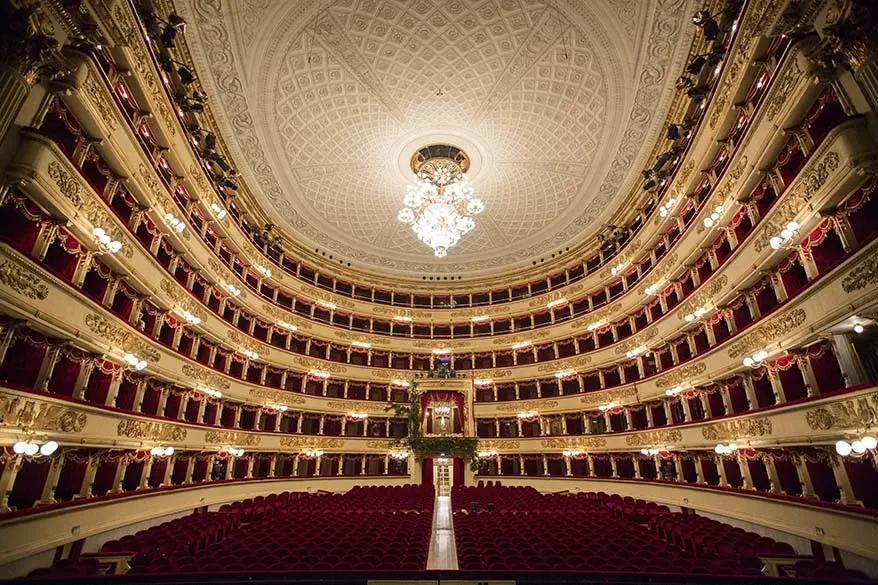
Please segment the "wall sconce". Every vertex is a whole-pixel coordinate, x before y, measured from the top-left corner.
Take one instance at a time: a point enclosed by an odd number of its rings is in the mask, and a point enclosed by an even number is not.
[[[514,350],[519,350],[524,349],[530,346],[532,342],[528,341],[523,341],[512,344],[512,348]]]
[[[647,348],[644,346],[638,346],[626,352],[626,358],[632,358],[637,357],[647,351]]]
[[[57,442],[53,441],[49,441],[42,443],[32,440],[16,442],[13,446],[13,452],[18,455],[32,456],[50,456],[57,451],[59,446]]]
[[[272,272],[270,268],[264,266],[262,265],[256,264],[251,267],[266,278],[270,278],[272,276]]]
[[[592,332],[599,328],[603,327],[607,323],[606,319],[603,319],[596,322],[589,325],[588,324],[587,330],[591,332]]]
[[[175,232],[179,234],[183,232],[186,228],[186,224],[179,218],[172,213],[168,212],[165,216],[165,220],[169,227]]]
[[[169,446],[167,447],[153,447],[150,451],[150,456],[161,457],[167,457],[172,456],[175,450],[173,446]]]
[[[681,386],[675,386],[675,387],[668,389],[665,391],[665,395],[670,397],[679,395],[683,390]]]
[[[615,402],[610,403],[601,405],[598,407],[601,412],[605,412],[609,411],[615,414],[622,411],[621,405]]]
[[[222,285],[232,296],[238,296],[242,293],[241,289],[230,283],[223,282]]]
[[[215,202],[210,204],[210,208],[213,214],[217,220],[223,220],[227,214],[227,210],[217,203]]]
[[[573,450],[564,450],[561,454],[566,458],[575,458],[579,457],[584,453],[580,450],[577,449]]]
[[[307,458],[316,458],[322,456],[325,452],[321,449],[306,449],[301,452],[301,455]]]
[[[223,393],[219,391],[211,388],[203,388],[205,389],[201,390],[203,393],[215,398],[221,398]]]
[[[565,380],[573,377],[576,373],[572,370],[561,370],[554,373],[555,378],[561,380]]]
[[[627,264],[627,262],[619,262],[618,264],[611,268],[611,275],[615,276],[616,275],[620,273],[624,269]]]
[[[790,248],[790,240],[794,238],[798,234],[799,224],[795,221],[790,221],[780,233],[770,238],[769,243],[772,249],[777,250],[781,248]]]
[[[481,316],[476,316],[471,318],[471,322],[477,324],[486,322],[490,320],[490,317],[487,315],[479,315]]]
[[[760,350],[751,355],[744,358],[743,363],[746,367],[756,368],[760,367],[768,357],[768,352],[764,350]]]
[[[243,449],[231,447],[228,447],[219,453],[224,454],[228,456],[240,457],[243,456],[245,452]]]
[[[728,455],[738,450],[738,446],[734,443],[724,444],[721,443],[716,445],[715,449],[714,449],[717,454]]]
[[[677,201],[676,197],[670,197],[665,203],[661,205],[659,209],[659,213],[660,217],[666,217],[670,212],[673,208]]]
[[[878,445],[878,440],[872,436],[865,436],[861,438],[850,442],[843,440],[838,441],[835,446],[836,451],[841,457],[851,456],[858,457],[864,455],[867,451],[875,449]]]
[[[291,323],[281,320],[276,322],[277,326],[292,332],[299,330],[297,326]]]
[[[369,417],[368,413],[358,413],[350,413],[346,414],[346,420],[354,422],[365,421]]]
[[[688,322],[691,322],[703,316],[707,311],[706,305],[693,310],[695,312],[685,315],[684,320]]]
[[[405,460],[409,458],[409,451],[395,451],[390,453],[391,459],[399,461]]]
[[[271,403],[271,404],[266,405],[268,409],[280,412],[285,412],[287,411],[289,407],[285,405]]]
[[[704,218],[703,223],[705,228],[712,228],[721,217],[724,212],[724,206],[720,205],[717,205],[714,210],[709,216]]]
[[[323,308],[331,311],[336,309],[337,305],[336,304],[329,301],[321,300],[317,300],[316,303],[319,306]]]
[[[330,377],[330,373],[326,371],[319,370],[313,369],[315,370],[310,370],[308,374],[309,378],[317,380],[325,380]]]
[[[404,388],[402,389],[408,388],[411,386],[410,382],[400,379],[395,379],[391,382],[391,386],[398,388]]]
[[[550,302],[546,305],[548,309],[552,309],[558,307],[568,304],[568,299],[564,298],[559,298],[561,299],[557,299]]]
[[[491,459],[497,457],[498,454],[496,450],[487,450],[485,451],[479,451],[477,454],[478,457],[482,459]]]
[[[413,320],[413,318],[409,316],[396,315],[398,316],[394,316],[393,320],[395,321],[407,323],[411,323]]]
[[[124,360],[131,370],[132,369],[138,371],[145,369],[148,365],[147,361],[139,358],[133,354],[127,352],[123,357]]]
[[[660,449],[654,448],[645,448],[640,450],[642,455],[653,456],[658,455],[661,451]]]
[[[121,249],[122,245],[120,241],[112,239],[105,229],[97,226],[93,231],[93,234],[100,250],[105,253],[113,254],[117,252]]]
[[[182,317],[185,321],[191,325],[196,325],[200,324],[201,320],[200,318],[193,314],[187,309],[176,307],[175,312]]]
[[[660,288],[661,284],[659,281],[647,287],[644,291],[645,296],[652,296],[657,294]]]
[[[372,344],[368,342],[362,341],[352,341],[351,344],[352,346],[364,349],[368,349],[372,347]]]
[[[479,388],[485,388],[489,387],[493,385],[493,381],[490,379],[475,379],[474,381],[474,385]]]
[[[254,359],[254,360],[259,358],[259,354],[251,350],[243,348],[241,348],[240,350],[239,348],[239,353],[245,356],[250,359]]]

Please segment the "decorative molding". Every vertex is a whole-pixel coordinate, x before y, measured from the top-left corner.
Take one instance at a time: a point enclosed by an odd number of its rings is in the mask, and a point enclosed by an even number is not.
[[[389,409],[387,404],[364,401],[345,400],[339,401],[332,400],[325,403],[326,407],[331,410],[337,411],[350,412],[381,413],[389,415]]]
[[[163,278],[160,282],[160,288],[167,296],[169,300],[182,310],[187,310],[203,322],[208,318],[207,311],[202,308],[192,297],[189,293],[180,289],[176,283]]]
[[[19,294],[34,300],[45,300],[50,292],[48,287],[38,273],[22,262],[15,258],[11,257],[0,263],[0,282]]]
[[[832,403],[810,409],[806,412],[806,422],[811,430],[851,430],[870,427],[878,421],[878,393]]]
[[[293,359],[293,363],[298,366],[310,370],[319,370],[339,374],[347,372],[347,368],[344,366],[334,362],[324,361],[318,359],[301,356],[295,356]],[[414,372],[409,372],[403,377],[407,378],[411,376]]]
[[[701,431],[703,438],[709,441],[719,441],[771,435],[772,431],[772,423],[770,417],[753,417],[755,418],[734,419],[707,425],[702,427]]]
[[[159,441],[166,441],[181,442],[185,440],[187,436],[187,429],[184,427],[166,423],[129,419],[125,419],[118,422],[117,431],[118,436],[136,439],[143,439]]]
[[[658,388],[670,388],[681,384],[699,376],[706,371],[707,365],[705,361],[700,361],[675,368],[671,373],[657,377],[654,384]]]
[[[263,313],[269,316],[276,321],[283,321],[293,325],[299,329],[312,329],[313,323],[309,320],[301,317],[291,312],[285,311],[276,306],[267,303],[263,303],[262,306]]]
[[[682,435],[680,431],[675,429],[665,429],[661,430],[646,431],[633,433],[626,436],[626,445],[634,447],[638,447],[646,445],[661,445],[680,444],[682,441]]]
[[[695,293],[695,295],[683,302],[677,311],[677,315],[679,319],[683,320],[687,314],[692,314],[696,309],[706,306],[716,306],[716,300],[728,283],[728,275],[722,274],[712,280],[701,290]]]
[[[259,387],[261,388],[250,388],[249,393],[250,397],[259,400],[266,400],[274,403],[287,405],[292,404],[306,404],[306,399],[292,392],[281,390],[275,390]]]
[[[870,251],[856,259],[848,269],[847,273],[842,280],[842,289],[847,293],[852,293],[860,290],[870,285],[878,284],[878,248],[873,248]]]
[[[752,332],[748,333],[741,339],[731,345],[728,351],[729,358],[737,359],[763,348],[784,336],[789,334],[805,322],[806,314],[803,308],[797,308],[782,314],[771,318],[764,324],[756,327]]]
[[[248,336],[234,329],[229,328],[227,334],[226,339],[240,348],[257,353],[260,358],[263,358],[271,354],[268,346],[264,344],[254,340]]]
[[[65,170],[59,162],[53,160],[49,162],[47,169],[48,176],[54,180],[59,190],[70,202],[73,206],[80,207],[83,205],[83,188],[79,181],[70,173]]]
[[[183,375],[190,379],[191,381],[199,383],[210,388],[228,390],[232,384],[221,375],[207,368],[184,363],[182,370]]]
[[[580,355],[556,361],[550,363],[542,364],[537,367],[537,371],[541,373],[548,372],[566,370],[576,370],[591,363],[592,359],[591,355]]]
[[[630,387],[616,388],[587,393],[580,398],[580,402],[588,406],[598,406],[602,404],[607,404],[613,402],[626,402],[632,400],[637,400],[637,392],[634,386]]]
[[[98,81],[95,74],[89,71],[84,80],[82,87],[88,97],[91,104],[100,115],[100,119],[104,122],[111,131],[116,130],[118,123],[112,97],[108,95],[105,91],[102,83]]]
[[[651,326],[616,345],[614,351],[616,355],[625,355],[628,351],[645,344],[657,336],[659,327]]]
[[[552,331],[548,329],[544,329],[540,330],[524,332],[516,334],[504,339],[493,339],[491,344],[497,346],[499,345],[512,346],[517,343],[522,342],[532,342],[544,339],[551,335]]]
[[[558,404],[558,400],[541,399],[543,400],[534,400],[514,401],[511,403],[498,405],[496,409],[499,412],[526,412],[537,411],[543,409],[555,408]]]
[[[366,442],[366,449],[373,449],[385,451],[390,451],[394,449],[395,445],[393,440],[370,440]]]
[[[503,450],[515,450],[520,448],[520,441],[509,439],[479,439],[478,444],[478,448],[480,451]]]
[[[225,444],[232,445],[255,446],[259,445],[261,441],[261,435],[254,433],[236,431],[232,431],[210,430],[205,433],[204,442],[211,444]],[[280,443],[283,444],[283,438]]]
[[[85,322],[89,329],[107,343],[116,346],[125,352],[134,354],[152,363],[158,362],[162,355],[147,342],[140,339],[134,332],[120,326],[115,325],[107,319],[97,314],[90,314],[85,317]]]
[[[350,343],[356,342],[365,343],[375,346],[390,346],[391,340],[384,337],[372,335],[367,335],[359,333],[341,330],[341,331],[333,329],[333,335],[337,338]]]
[[[87,414],[65,406],[0,392],[0,425],[68,433],[81,433],[87,421]]]
[[[394,307],[382,305],[372,306],[371,312],[376,315],[397,316],[409,318],[416,320],[430,320],[433,316],[432,312],[414,309],[410,309],[402,307]]]
[[[553,449],[579,449],[586,450],[590,448],[601,448],[606,446],[606,439],[602,437],[572,437],[570,438],[553,438],[543,439],[541,443],[543,447]]]
[[[775,84],[773,94],[765,106],[766,119],[773,122],[783,105],[789,101],[791,93],[796,84],[806,77],[799,64],[797,59],[794,58],[789,60],[789,66],[782,74],[780,78]]]
[[[584,284],[580,283],[577,283],[549,293],[532,300],[528,304],[528,309],[534,309],[540,307],[546,307],[550,302],[561,299],[566,298],[572,302],[574,300],[572,297],[584,289]],[[509,312],[508,308],[506,312]]]
[[[282,437],[280,440],[280,446],[284,448],[297,449],[301,450],[308,449],[336,449],[344,447],[344,440],[339,438],[326,438],[304,437]]]

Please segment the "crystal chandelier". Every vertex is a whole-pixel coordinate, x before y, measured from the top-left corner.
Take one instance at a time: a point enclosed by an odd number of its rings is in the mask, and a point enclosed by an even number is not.
[[[403,207],[398,214],[399,221],[409,224],[420,240],[432,248],[436,257],[444,257],[450,248],[458,243],[461,237],[475,227],[474,216],[484,211],[484,203],[474,196],[474,191],[465,174],[469,167],[469,159],[464,152],[454,147],[445,145],[433,145],[420,150],[413,156],[411,165],[415,175],[413,184],[408,185]]]

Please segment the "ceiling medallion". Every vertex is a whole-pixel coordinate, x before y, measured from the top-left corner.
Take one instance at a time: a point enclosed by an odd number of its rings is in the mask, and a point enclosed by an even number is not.
[[[420,240],[432,248],[436,257],[445,257],[449,248],[457,244],[462,236],[475,228],[474,216],[484,211],[484,203],[474,196],[474,191],[465,174],[471,162],[465,152],[453,146],[440,144],[425,147],[415,153],[410,161],[414,176],[413,183],[408,185],[403,207],[398,214],[399,221],[409,224]]]

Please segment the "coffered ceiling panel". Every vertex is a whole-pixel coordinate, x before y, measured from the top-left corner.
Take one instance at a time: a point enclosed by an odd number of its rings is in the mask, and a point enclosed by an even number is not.
[[[676,75],[681,70],[694,33],[688,19],[697,6],[687,0],[180,0],[176,7],[190,24],[186,37],[203,85],[211,96],[211,110],[237,167],[267,210],[291,237],[366,270],[409,275],[474,275],[509,270],[592,236],[617,203],[636,183],[640,169],[661,134]],[[470,177],[486,208],[474,229],[444,258],[438,258],[395,218],[410,176],[408,161],[416,149],[438,141],[461,147],[474,159]]]

